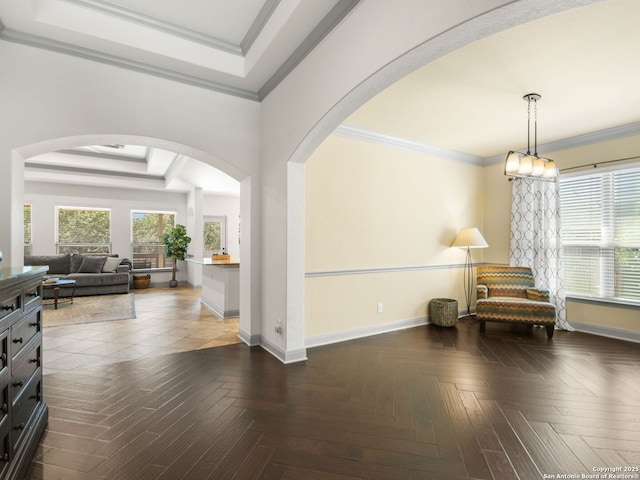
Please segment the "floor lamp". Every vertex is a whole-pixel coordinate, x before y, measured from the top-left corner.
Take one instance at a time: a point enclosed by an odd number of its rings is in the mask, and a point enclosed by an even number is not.
[[[467,309],[466,313],[466,317],[471,316],[470,308],[471,302],[474,279],[473,278],[473,266],[471,254],[471,248],[487,248],[488,244],[478,229],[474,227],[469,228],[465,228],[461,230],[451,245],[453,247],[466,248],[466,256],[464,268],[464,285],[466,305]]]

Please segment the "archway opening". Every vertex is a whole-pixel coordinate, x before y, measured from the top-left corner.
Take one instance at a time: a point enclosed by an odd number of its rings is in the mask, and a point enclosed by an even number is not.
[[[205,252],[204,239],[205,217],[214,216],[226,220],[226,236],[217,240],[239,262],[251,244],[251,232],[247,228],[240,243],[240,218],[250,223],[251,211],[244,199],[251,197],[251,178],[217,157],[184,145],[157,139],[123,135],[93,135],[57,139],[19,148],[16,154],[24,160],[24,205],[29,204],[30,242],[25,238],[25,251],[35,255],[57,255],[59,247],[56,214],[58,207],[69,206],[85,208],[110,209],[111,219],[108,253],[131,259],[134,268],[150,274],[155,285],[165,285],[171,276],[170,269],[164,268],[147,253],[137,254],[132,225],[134,215],[159,213],[169,215],[175,223],[185,224],[192,239],[189,252],[191,258],[181,266],[179,280],[190,288],[200,289],[202,281],[202,260]],[[250,268],[246,268],[247,279],[240,279],[236,288],[248,313],[236,335],[242,339],[251,337],[251,320]],[[148,261],[149,265],[136,264],[136,259]]]

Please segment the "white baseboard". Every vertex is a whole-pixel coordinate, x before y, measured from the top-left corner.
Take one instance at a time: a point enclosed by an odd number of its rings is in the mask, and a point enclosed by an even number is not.
[[[307,360],[306,348],[294,350],[284,351],[279,347],[271,343],[267,340],[261,337],[260,346],[267,351],[277,358],[283,363],[286,364],[298,362]]]
[[[610,327],[572,321],[570,324],[574,327],[576,331],[593,334],[616,339],[638,343],[640,343],[640,332]]]
[[[218,317],[223,318],[231,318],[239,316],[239,310],[225,310],[217,305],[211,302],[201,298],[201,303],[206,306],[209,310],[213,311]]]
[[[286,351],[271,343],[260,335],[250,335],[246,332],[240,329],[238,330],[238,336],[244,343],[251,347],[259,346],[268,352],[283,363],[286,364],[298,362],[307,360],[306,348]]]
[[[426,316],[419,317],[392,322],[384,324],[369,326],[332,333],[319,335],[315,336],[307,337],[305,343],[307,348],[315,347],[335,343],[352,340],[369,336],[381,334],[404,329],[411,328],[429,323]]]
[[[240,329],[237,336],[249,346],[260,346],[285,364],[308,360],[306,349],[330,344],[342,342],[419,326],[429,324],[429,317],[423,316],[373,326],[369,326],[338,332],[313,336],[306,338],[306,348],[289,351],[285,351],[258,335],[249,335]],[[608,337],[625,341],[640,343],[640,332],[577,322],[570,322],[576,331]]]
[[[260,345],[260,341],[261,337],[260,335],[251,335],[246,332],[240,328],[239,327],[238,334],[238,338],[240,338],[247,346],[251,347]]]

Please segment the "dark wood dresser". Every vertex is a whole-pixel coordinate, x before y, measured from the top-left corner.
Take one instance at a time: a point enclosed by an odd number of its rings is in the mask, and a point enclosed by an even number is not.
[[[48,267],[0,267],[0,480],[18,480],[24,477],[48,420],[48,408],[43,398],[42,371],[42,281]]]

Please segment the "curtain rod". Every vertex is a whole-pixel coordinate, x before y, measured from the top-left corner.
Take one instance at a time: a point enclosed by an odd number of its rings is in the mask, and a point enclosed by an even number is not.
[[[640,159],[640,156],[634,156],[630,157],[600,162],[590,163],[578,166],[571,167],[560,169],[561,172],[564,172],[591,166],[596,169],[600,165],[608,164],[612,163],[628,161],[638,159]]]

